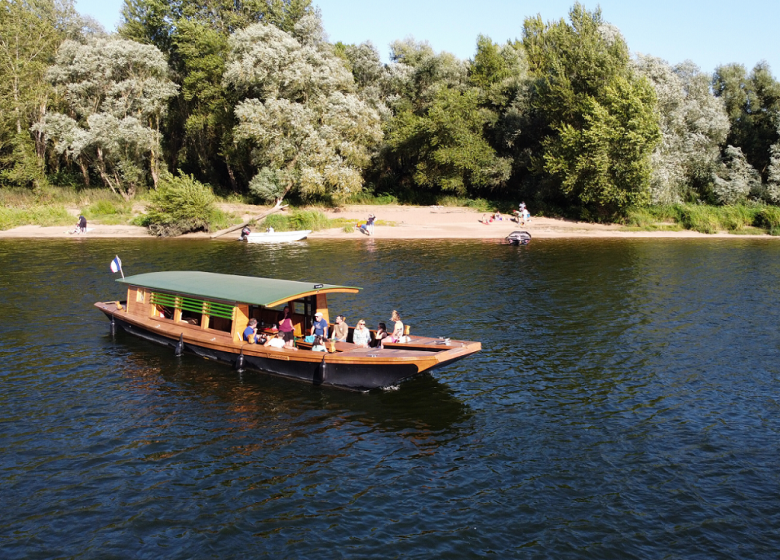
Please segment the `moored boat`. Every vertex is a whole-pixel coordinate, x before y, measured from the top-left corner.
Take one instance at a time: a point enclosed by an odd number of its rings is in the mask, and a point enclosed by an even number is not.
[[[274,232],[258,232],[246,234],[246,241],[250,243],[268,243],[291,242],[305,239],[311,232],[311,230],[296,230],[298,231]]]
[[[327,353],[312,351],[302,336],[310,331],[314,315],[318,312],[328,321],[327,295],[333,293],[358,293],[360,288],[355,287],[188,271],[172,271],[136,275],[116,280],[127,285],[127,300],[123,302],[99,302],[95,304],[112,322],[112,329],[117,327],[133,335],[175,348],[177,352],[190,351],[200,356],[233,364],[238,368],[252,368],[274,375],[326,386],[362,391],[395,385],[420,373],[444,366],[481,350],[481,343],[410,335],[402,342],[386,344],[383,348],[363,348],[351,343],[352,329],[346,342],[336,342]],[[242,335],[251,319],[256,319],[261,330],[276,323],[281,306],[289,306],[298,347],[279,349],[246,342]]]

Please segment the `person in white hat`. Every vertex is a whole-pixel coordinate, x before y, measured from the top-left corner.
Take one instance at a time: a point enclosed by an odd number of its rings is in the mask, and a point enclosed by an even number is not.
[[[315,314],[310,334],[316,336],[321,336],[324,340],[328,340],[328,323],[323,317],[323,313],[318,311]]]

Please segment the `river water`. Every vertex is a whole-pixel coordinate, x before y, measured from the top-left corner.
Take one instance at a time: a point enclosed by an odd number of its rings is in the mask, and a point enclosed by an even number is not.
[[[524,248],[479,241],[312,241],[276,248],[225,242],[81,239],[56,241],[0,240],[0,557],[5,558],[204,558],[208,557],[335,558],[775,558],[780,547],[780,244],[773,240],[536,240]],[[234,371],[224,365],[173,352],[122,333],[110,337],[107,320],[91,304],[124,297],[107,266],[118,253],[128,274],[162,270],[200,270],[362,286],[361,294],[330,297],[331,313],[345,312],[351,325],[363,317],[373,327],[397,308],[414,333],[483,341],[482,353],[382,393],[354,394]]]

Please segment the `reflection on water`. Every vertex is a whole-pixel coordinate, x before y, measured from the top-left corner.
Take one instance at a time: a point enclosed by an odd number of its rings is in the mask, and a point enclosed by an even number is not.
[[[658,557],[773,558],[777,549],[780,338],[780,246],[773,241],[650,241],[536,240],[523,248],[476,241],[317,241],[281,246],[221,242],[82,239],[44,242],[0,241],[0,381],[0,474],[3,502],[0,524],[3,558],[161,556],[179,558],[211,556],[342,557]],[[175,359],[172,351],[120,333],[113,339],[94,302],[122,297],[107,265],[119,253],[129,275],[163,269],[188,269],[362,286],[362,293],[331,298],[332,311],[375,324],[397,308],[415,333],[482,340],[484,352],[385,393],[351,394],[248,373],[188,355]]]

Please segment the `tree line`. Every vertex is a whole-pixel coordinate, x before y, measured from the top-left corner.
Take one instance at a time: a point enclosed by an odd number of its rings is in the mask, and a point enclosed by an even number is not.
[[[540,16],[525,18],[519,39],[501,44],[484,35],[477,38],[474,57],[466,61],[411,38],[390,45],[390,62],[385,64],[371,42],[355,45],[328,42],[318,11],[309,0],[125,0],[119,32],[107,35],[98,24],[79,15],[68,0],[0,0],[0,184],[39,188],[52,184],[102,185],[130,200],[140,188],[155,188],[164,173],[185,173],[209,184],[269,202],[292,197],[302,201],[342,201],[365,190],[419,200],[439,194],[525,201],[554,212],[592,219],[609,219],[636,205],[699,201],[717,205],[749,201],[780,205],[780,85],[763,61],[748,72],[740,63],[720,66],[710,76],[689,62],[673,66],[653,56],[632,55],[619,30],[605,21],[600,10],[589,11],[576,2],[565,19],[545,23]]]

